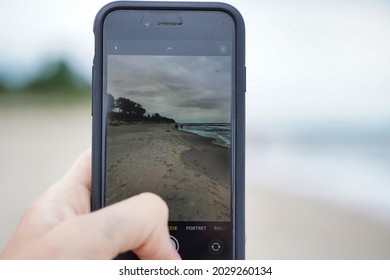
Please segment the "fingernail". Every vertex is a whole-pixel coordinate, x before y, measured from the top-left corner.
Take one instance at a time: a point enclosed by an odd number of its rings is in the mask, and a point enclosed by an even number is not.
[[[169,254],[169,258],[175,260],[180,260],[182,259],[178,252],[177,251],[174,245],[170,246]]]

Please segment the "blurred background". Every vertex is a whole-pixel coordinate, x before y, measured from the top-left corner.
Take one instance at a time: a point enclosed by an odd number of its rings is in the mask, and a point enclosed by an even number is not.
[[[237,7],[245,18],[247,31],[247,171],[246,175],[247,185],[247,259],[390,259],[390,2],[386,0],[287,0],[227,1]],[[81,152],[91,145],[91,70],[93,54],[93,19],[99,8],[109,1],[93,0],[76,1],[66,0],[0,0],[0,252],[13,232],[24,209],[64,173],[67,168]]]

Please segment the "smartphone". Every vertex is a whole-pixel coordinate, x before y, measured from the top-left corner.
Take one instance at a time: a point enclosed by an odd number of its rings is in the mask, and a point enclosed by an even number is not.
[[[173,244],[183,259],[243,259],[245,255],[244,227],[245,99],[245,39],[243,18],[235,8],[224,3],[156,2],[113,2],[102,8],[97,14],[94,25],[95,43],[95,54],[93,64],[93,141],[92,178],[93,182],[92,209],[96,210],[143,192],[153,192],[162,197],[169,207],[169,219],[168,226]],[[130,252],[119,255],[118,259],[137,258]]]

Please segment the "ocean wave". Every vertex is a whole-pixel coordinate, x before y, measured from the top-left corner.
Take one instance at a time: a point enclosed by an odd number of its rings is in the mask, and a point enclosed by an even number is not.
[[[213,138],[213,143],[222,146],[230,148],[231,146],[231,129],[230,124],[215,124],[209,123],[207,124],[184,124],[182,130],[185,131],[193,133],[194,133],[201,136]]]

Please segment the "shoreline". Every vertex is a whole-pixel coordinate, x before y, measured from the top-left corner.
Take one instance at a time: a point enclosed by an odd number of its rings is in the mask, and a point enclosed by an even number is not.
[[[231,144],[230,129],[231,129],[230,124],[226,123],[193,123],[189,124],[183,125],[178,125],[182,128],[179,130],[195,134],[196,135],[208,138],[211,138],[213,144],[228,148],[230,149],[231,148]],[[221,129],[220,130],[221,126],[224,127],[229,127],[229,132],[227,133],[221,133],[223,132],[227,132],[227,130]],[[202,129],[188,129],[192,127],[196,127],[194,128],[202,127]],[[211,128],[215,127],[220,128],[216,130]]]
[[[229,165],[230,153],[228,148],[212,143],[213,138],[201,136],[190,132],[175,129],[173,124],[123,124],[118,126],[107,126],[107,133],[107,180],[108,190],[106,196],[108,205],[118,201],[142,192],[153,192],[161,196],[168,204],[170,210],[170,221],[230,221],[230,169]]]
[[[221,147],[228,149],[232,148],[230,147],[216,143],[213,142],[217,140],[216,138],[215,138],[201,135],[194,132],[189,131],[180,129],[181,130],[177,130],[184,133],[188,133],[194,135],[207,139],[209,139],[211,144]]]

